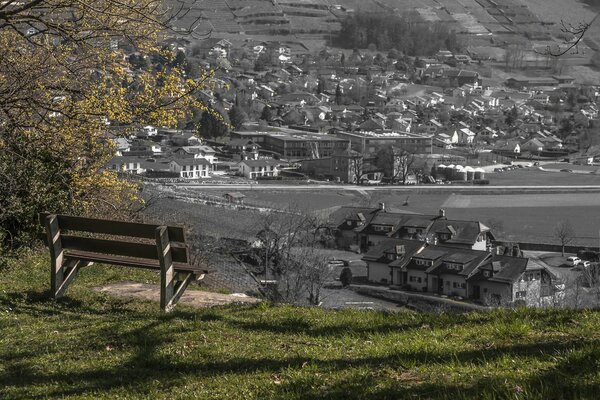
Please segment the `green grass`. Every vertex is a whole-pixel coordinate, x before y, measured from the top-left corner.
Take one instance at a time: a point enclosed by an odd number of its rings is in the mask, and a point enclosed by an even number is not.
[[[403,313],[393,314],[364,311],[334,311],[263,304],[255,306],[234,306],[200,310],[179,306],[170,314],[161,314],[157,303],[117,300],[92,290],[94,286],[118,280],[156,281],[154,274],[129,270],[95,266],[83,270],[63,300],[54,303],[47,295],[48,270],[46,257],[35,253],[10,260],[0,273],[0,399],[54,398],[113,399],[185,399],[189,398],[258,399],[280,398],[293,399],[399,399],[403,398],[450,399],[520,399],[598,398],[600,391],[600,313],[596,311],[563,311],[507,310],[459,315]]]

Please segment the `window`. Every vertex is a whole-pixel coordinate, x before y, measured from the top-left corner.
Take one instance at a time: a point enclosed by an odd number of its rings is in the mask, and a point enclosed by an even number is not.
[[[517,293],[516,291],[515,297],[518,299],[525,298],[527,294],[527,292],[525,291],[518,291]]]
[[[420,283],[422,282],[422,278],[421,277],[417,277],[417,282]]]
[[[454,270],[461,271],[463,268],[462,264],[454,263],[448,263],[447,261],[446,266],[449,270]]]
[[[483,271],[483,276],[486,277],[490,277],[491,275],[490,271]]]

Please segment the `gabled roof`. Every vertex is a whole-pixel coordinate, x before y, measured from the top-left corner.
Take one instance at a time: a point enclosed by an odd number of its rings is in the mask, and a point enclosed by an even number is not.
[[[478,221],[471,221],[449,220],[436,220],[431,227],[429,232],[434,232],[439,234],[444,233],[448,233],[452,235],[450,239],[444,241],[444,243],[455,244],[469,244],[471,245],[475,243],[480,233],[487,231],[489,231],[489,228]]]
[[[443,274],[448,274],[459,275],[469,277],[487,258],[491,258],[491,254],[485,251],[472,250],[442,246],[431,246],[438,249],[446,249],[446,254],[440,258],[441,262],[435,264],[425,272],[438,275]],[[447,263],[460,264],[464,267],[459,271],[448,268]]]
[[[478,273],[473,275],[470,279],[475,280],[486,280],[491,282],[506,283],[515,283],[527,268],[529,260],[528,258],[516,257],[501,255],[493,255],[485,264],[480,267]],[[488,271],[492,272],[492,276],[488,278],[483,275],[483,271]]]
[[[362,260],[366,261],[391,263],[387,257],[387,254],[395,254],[398,245],[403,246],[404,254],[399,259],[394,261],[394,266],[396,267],[402,264],[402,260],[408,260],[411,255],[416,251],[425,246],[425,243],[419,241],[398,239],[385,239],[373,247],[363,256]]]

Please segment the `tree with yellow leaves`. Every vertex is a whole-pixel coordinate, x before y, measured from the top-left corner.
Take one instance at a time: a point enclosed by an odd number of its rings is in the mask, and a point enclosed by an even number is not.
[[[136,185],[118,179],[117,174],[104,169],[105,164],[114,153],[111,138],[128,131],[114,128],[149,124],[173,126],[187,117],[191,107],[207,110],[206,106],[197,100],[195,94],[209,83],[211,72],[206,72],[196,79],[187,79],[182,67],[169,62],[175,58],[175,52],[158,45],[168,32],[170,21],[182,11],[166,8],[160,0],[7,0],[0,2],[0,248],[28,245],[38,233],[36,223],[37,213],[41,211],[78,213],[113,215],[132,211],[138,201]],[[156,56],[168,61],[158,69],[131,69],[123,47],[146,56]]]

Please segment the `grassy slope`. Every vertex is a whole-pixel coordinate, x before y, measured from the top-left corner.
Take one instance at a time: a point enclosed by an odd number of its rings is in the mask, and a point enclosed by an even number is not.
[[[396,315],[364,311],[331,311],[262,305],[251,307],[230,307],[202,310],[179,307],[170,315],[160,314],[157,303],[116,300],[90,290],[93,286],[109,281],[129,279],[154,281],[155,277],[149,273],[93,266],[82,272],[64,300],[54,304],[45,293],[48,279],[46,258],[35,255],[10,262],[0,275],[0,399],[47,398],[225,398],[229,399],[248,398],[391,398],[596,398],[600,391],[600,313],[595,311],[498,311],[486,314],[438,315],[403,313]]]

